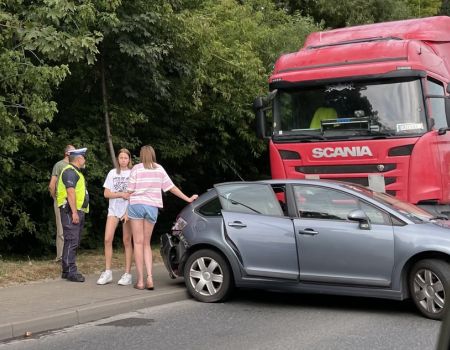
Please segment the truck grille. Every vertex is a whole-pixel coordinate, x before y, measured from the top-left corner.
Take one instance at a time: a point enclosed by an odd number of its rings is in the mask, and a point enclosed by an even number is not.
[[[339,181],[343,181],[352,183],[364,186],[369,186],[368,178],[366,177],[363,178],[361,177],[354,178],[346,177],[333,178],[321,177],[321,179],[326,179]],[[385,185],[388,185],[396,182],[396,178],[394,177],[385,177]]]
[[[381,174],[396,169],[396,164],[392,164],[379,164],[356,165],[321,166],[299,166],[295,167],[295,171],[308,175],[320,175],[320,179],[326,179],[338,181],[344,181],[357,184],[368,187],[369,185],[369,181],[367,176],[361,177],[346,177],[345,174],[361,173],[372,174]],[[384,177],[385,181],[385,185],[396,183],[396,177]],[[386,190],[387,193],[395,196],[397,191],[395,190]],[[327,175],[335,175],[340,177],[328,177]],[[344,175],[342,178],[338,175]]]
[[[325,166],[299,166],[295,167],[295,171],[305,174],[339,174],[362,173],[382,173],[390,171],[396,169],[396,164],[387,163],[389,164],[377,164],[355,165],[347,165]]]

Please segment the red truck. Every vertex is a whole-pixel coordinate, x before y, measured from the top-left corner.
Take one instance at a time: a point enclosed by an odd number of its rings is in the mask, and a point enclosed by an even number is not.
[[[296,52],[283,55],[278,59],[269,80],[270,94],[256,98],[254,103],[258,137],[268,138],[272,178],[276,179],[293,178],[317,178],[349,181],[391,194],[403,200],[442,212],[450,212],[450,16],[433,17],[365,25],[313,33],[308,36],[303,48]],[[273,120],[272,126],[268,128],[267,119]]]

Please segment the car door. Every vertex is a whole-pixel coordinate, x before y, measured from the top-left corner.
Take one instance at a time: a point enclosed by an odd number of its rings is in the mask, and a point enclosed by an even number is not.
[[[361,200],[360,198],[342,191],[319,186],[303,185],[295,185],[294,190],[295,200],[299,216],[294,222],[298,244],[298,252],[300,267],[300,281],[348,285],[387,287],[391,284],[391,278],[394,262],[394,243],[393,228],[389,215],[378,208]],[[369,228],[361,228],[359,223],[347,220],[348,213],[355,209],[362,209],[371,220]]]
[[[270,185],[262,183],[243,183],[225,184],[216,186],[222,206],[222,214],[226,241],[234,251],[240,261],[247,276],[277,278],[291,280],[298,280],[299,274],[297,251],[293,223],[289,217],[285,217],[276,196]]]

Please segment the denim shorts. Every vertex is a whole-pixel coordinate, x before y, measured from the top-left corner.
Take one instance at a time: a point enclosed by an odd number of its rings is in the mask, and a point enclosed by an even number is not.
[[[141,204],[133,204],[128,206],[128,215],[129,219],[145,219],[150,222],[154,224],[156,223],[158,215],[158,208],[153,206]]]

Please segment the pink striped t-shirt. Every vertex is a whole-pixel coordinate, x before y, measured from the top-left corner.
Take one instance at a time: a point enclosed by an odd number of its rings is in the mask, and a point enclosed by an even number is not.
[[[163,206],[162,195],[161,190],[166,192],[175,186],[163,167],[157,163],[155,169],[145,169],[142,163],[139,163],[132,168],[129,178],[129,181],[127,190],[133,192],[129,199],[129,205],[138,204],[142,204],[162,208]]]

